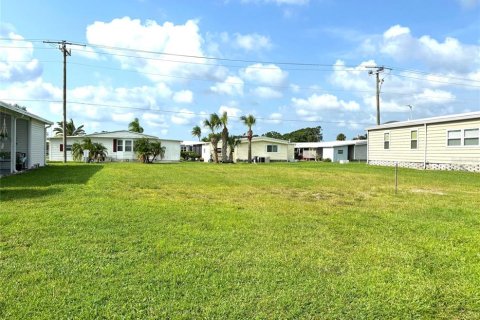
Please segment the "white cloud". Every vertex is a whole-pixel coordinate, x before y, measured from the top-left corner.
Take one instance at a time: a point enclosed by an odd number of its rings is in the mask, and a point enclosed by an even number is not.
[[[243,92],[244,82],[241,78],[234,76],[228,76],[225,80],[224,82],[220,82],[215,84],[215,85],[210,87],[210,91],[217,93],[229,95],[243,95]]]
[[[148,53],[146,51],[204,57],[203,47],[204,41],[199,31],[198,22],[194,20],[189,20],[184,24],[176,25],[170,22],[166,22],[161,25],[152,20],[142,21],[125,17],[106,22],[95,22],[87,27],[87,41],[92,44],[99,44],[112,47],[118,47],[136,50],[140,48],[145,51],[132,51],[127,55],[132,57],[113,55],[114,59],[120,62],[122,68],[140,71],[153,81],[175,81],[179,79],[211,74],[212,66],[204,65],[205,59],[201,58],[174,56],[164,56]],[[119,54],[118,50],[104,48],[108,53]]]
[[[235,36],[235,46],[242,49],[246,51],[259,51],[265,49],[269,50],[272,46],[270,39],[268,37],[254,33],[252,34],[248,34],[244,35],[237,33]]]
[[[284,84],[287,78],[288,73],[284,71],[279,67],[273,64],[266,64],[256,63],[240,71],[240,74],[243,79],[256,83],[273,86],[279,86]]]
[[[173,100],[178,103],[192,103],[193,101],[193,92],[189,90],[183,90],[176,92],[173,96]]]
[[[361,108],[358,103],[354,101],[346,101],[339,99],[335,96],[330,94],[324,94],[320,95],[314,94],[306,99],[298,98],[292,98],[291,100],[293,105],[296,110],[297,114],[305,118],[310,118],[317,119],[320,113],[326,111],[330,110],[349,111],[357,111]]]
[[[414,100],[415,105],[436,104],[442,104],[451,103],[455,100],[455,96],[451,92],[440,90],[425,89],[422,93],[416,94],[414,96]]]
[[[193,123],[192,121],[196,116],[191,110],[185,109],[184,108],[179,110],[179,113],[176,113],[171,116],[171,120],[174,124],[181,125],[188,125]]]
[[[458,39],[451,37],[446,37],[443,41],[439,41],[428,35],[424,35],[418,38],[414,37],[409,28],[398,25],[394,25],[384,32],[382,40],[372,44],[372,39],[369,39],[369,46],[377,47],[377,50],[399,61],[407,61],[414,60],[421,61],[429,67],[437,71],[448,71],[460,73],[464,73],[469,72],[472,68],[472,64],[477,67],[480,65],[480,57],[478,53],[480,50],[480,46],[474,45],[462,44]]]
[[[123,123],[127,123],[132,121],[135,117],[134,113],[130,112],[126,113],[112,113],[111,118],[114,121]]]
[[[160,127],[167,128],[168,124],[166,123],[165,116],[162,114],[155,113],[151,112],[147,112],[143,113],[142,118],[146,123],[148,125],[152,127]]]
[[[240,117],[242,114],[242,110],[239,109],[234,107],[223,105],[221,105],[218,111],[219,115],[224,114],[222,113],[227,112],[228,117],[233,118]]]
[[[275,90],[269,87],[258,87],[251,90],[251,92],[255,95],[261,98],[267,99],[271,99],[280,98],[283,96],[281,92],[277,90]]]
[[[33,58],[33,43],[26,41],[25,42],[23,37],[11,31],[7,31],[2,28],[0,31],[0,36],[10,40],[3,40],[1,44],[5,47],[0,52],[0,81],[18,82],[33,80],[39,78],[42,73],[42,68],[38,60]]]
[[[269,123],[277,124],[281,123],[283,116],[281,113],[272,113],[268,118],[268,120],[265,120]]]
[[[330,78],[331,82],[336,85],[348,90],[365,91],[374,91],[373,79],[369,78],[366,66],[374,66],[376,65],[375,61],[371,60],[362,62],[361,64],[355,67],[347,67],[344,61],[337,60],[334,65],[334,71]]]

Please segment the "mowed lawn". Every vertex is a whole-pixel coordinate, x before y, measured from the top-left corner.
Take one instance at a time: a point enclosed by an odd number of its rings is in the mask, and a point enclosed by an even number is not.
[[[30,172],[1,179],[0,236],[0,318],[32,319],[91,318],[246,318],[390,319],[395,318],[480,319],[480,175],[471,173],[421,171],[400,169],[398,195],[394,193],[394,169],[368,166],[364,164],[299,163],[254,165],[221,165],[197,163],[164,164],[111,163],[107,164],[56,164]]]

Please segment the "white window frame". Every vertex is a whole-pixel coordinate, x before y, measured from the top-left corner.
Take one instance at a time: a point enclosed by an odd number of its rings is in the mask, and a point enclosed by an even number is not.
[[[132,152],[133,150],[133,141],[131,140],[125,140],[124,138],[123,142],[124,141],[123,145],[124,149],[124,152]],[[129,148],[130,146],[130,150],[126,150],[127,148],[127,142],[128,142],[130,143]]]
[[[462,129],[456,128],[452,128],[446,129],[445,142],[446,147],[449,148],[473,148],[480,147],[480,128],[478,127],[468,127],[466,128],[460,128]],[[465,145],[465,131],[469,131],[467,130],[478,130],[478,134],[479,144],[475,145]],[[449,132],[451,132],[452,131],[460,131],[460,145],[449,145],[448,143],[450,139],[449,138]]]
[[[390,150],[391,148],[391,139],[392,141],[391,132],[389,131],[383,131],[383,136],[382,134],[383,140],[382,138],[383,142],[383,150]],[[385,139],[385,134],[388,134],[389,140],[388,138],[388,148],[385,148],[385,142],[387,142]]]
[[[124,139],[117,139],[117,150],[115,151],[120,152],[124,152],[124,142],[123,144]]]
[[[463,141],[462,146],[469,147],[476,147],[480,146],[480,128],[466,128],[462,130],[462,137]],[[476,130],[477,132],[477,136],[474,138],[465,138],[465,131],[469,131],[470,130]],[[477,144],[471,145],[466,145],[465,143],[465,139],[477,139]]]
[[[416,150],[418,149],[419,141],[419,130],[417,129],[411,129],[410,132],[410,149],[412,150]],[[412,139],[412,132],[416,132],[416,136],[417,135],[415,140]],[[414,149],[412,146],[412,142],[415,141],[416,141],[416,146]]]
[[[269,153],[278,153],[279,151],[279,146],[275,144],[269,144],[271,145],[267,145],[266,148],[266,152]],[[268,151],[268,147],[271,147],[272,151]],[[274,152],[274,146],[276,150]]]

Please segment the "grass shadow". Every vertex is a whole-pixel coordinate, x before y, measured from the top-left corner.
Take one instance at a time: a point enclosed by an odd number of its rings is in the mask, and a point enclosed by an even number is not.
[[[63,191],[59,188],[45,188],[41,189],[27,188],[0,188],[0,202],[11,201],[16,200],[31,199],[44,197],[54,195]]]
[[[0,189],[7,187],[47,187],[56,185],[75,184],[86,184],[90,178],[98,172],[103,169],[104,164],[54,164],[16,175],[4,177],[0,180]]]

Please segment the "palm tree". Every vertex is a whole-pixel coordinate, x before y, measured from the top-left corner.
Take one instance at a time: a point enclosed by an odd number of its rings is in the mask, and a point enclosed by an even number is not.
[[[220,118],[221,126],[222,124],[223,128],[221,135],[222,143],[222,162],[227,162],[227,143],[229,132],[227,127],[228,121],[228,116],[226,111],[225,111]]]
[[[77,128],[74,123],[72,119],[69,119],[71,120],[67,122],[65,128],[67,137],[68,136],[76,136],[85,135],[85,133],[84,128],[83,130],[84,125],[82,125]],[[55,134],[55,136],[62,136],[63,134],[63,121],[59,121],[61,122],[57,122],[57,127],[52,130]]]
[[[191,132],[191,135],[195,137],[199,137],[198,138],[200,142],[202,131],[201,133],[201,128],[197,125],[198,126],[194,126]]]
[[[139,119],[137,118],[133,118],[135,119],[131,122],[129,124],[128,130],[134,132],[141,133],[145,132],[144,131],[143,127],[140,126]]]
[[[251,145],[251,141],[253,136],[253,131],[251,130],[252,126],[256,123],[256,120],[254,116],[250,114],[246,116],[242,116],[241,119],[248,128],[247,136],[249,144],[248,145],[248,163],[251,163],[252,159]]]
[[[217,129],[221,127],[221,121],[219,117],[216,113],[212,113],[209,119],[205,119],[203,123],[203,125],[211,130],[211,134],[209,135],[210,139],[210,141],[214,150],[214,158],[216,163],[219,163],[217,150],[218,142],[219,138],[215,131]]]
[[[233,162],[233,154],[236,147],[237,146],[241,143],[241,140],[236,137],[232,136],[227,138],[227,143],[230,150],[229,155],[229,161],[232,162]]]
[[[336,138],[337,141],[345,141],[346,139],[346,138],[345,134],[341,133],[339,133]]]
[[[157,140],[151,141],[146,138],[137,139],[134,143],[134,151],[137,155],[140,160],[144,163],[151,163],[155,160],[157,156],[160,156],[160,160],[164,157],[166,148],[161,146],[161,142]]]

